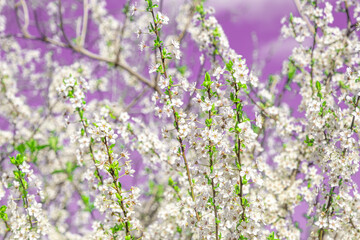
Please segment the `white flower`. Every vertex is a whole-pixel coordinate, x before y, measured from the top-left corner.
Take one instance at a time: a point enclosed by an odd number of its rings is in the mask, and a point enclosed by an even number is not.
[[[194,82],[189,85],[189,90],[190,94],[194,94],[193,93],[196,89],[196,82]]]
[[[138,46],[139,46],[139,50],[142,52],[147,46],[143,40],[142,40]]]
[[[173,46],[177,49],[179,49],[179,42],[176,40],[172,39],[171,42]]]
[[[263,116],[262,118],[261,114],[255,113],[256,119],[256,126],[259,126],[257,127],[262,128],[263,120]]]
[[[129,153],[126,151],[124,151],[120,153],[120,155],[122,158],[129,159]]]
[[[133,16],[137,10],[137,2],[135,2],[135,3],[131,5],[129,11],[130,9],[130,13],[132,17]]]
[[[354,110],[356,111],[351,114],[357,119],[360,119],[360,111],[358,107]]]
[[[246,177],[249,181],[249,179],[253,179],[255,177],[254,170],[249,167],[243,166],[242,165],[240,173],[241,177],[244,177],[246,174]]]
[[[182,78],[178,81],[180,82],[180,86],[185,90],[183,91],[187,91],[190,85],[188,81],[186,80],[188,79]]]
[[[173,99],[172,101],[172,105],[177,107],[181,107],[183,103],[181,99]]]
[[[138,31],[134,32],[137,34],[137,38],[139,38],[142,33],[142,30],[140,28],[136,30]]]
[[[113,132],[115,131],[113,130],[112,130],[108,133],[108,137],[110,144],[114,144],[115,143],[115,139],[119,136]]]
[[[159,20],[159,22],[157,23],[162,24],[168,24],[169,20],[169,18],[165,15],[164,15],[160,12],[159,11],[157,16]]]
[[[78,140],[80,144],[80,147],[81,149],[86,148],[88,147],[90,142],[89,138],[85,137],[82,137]]]
[[[27,235],[29,236],[27,236],[29,240],[35,240],[40,239],[40,234],[36,233],[38,232],[32,231]]]
[[[204,58],[204,54],[200,54],[202,55],[199,57],[200,64],[202,65],[203,64],[205,59]]]
[[[159,81],[158,83],[161,89],[167,88],[169,85],[169,78],[165,78],[162,76],[161,76]]]
[[[71,98],[70,101],[72,103],[72,107],[75,109],[77,108],[81,108],[82,104],[82,100],[80,98],[74,97],[75,98]]]
[[[189,134],[191,130],[187,124],[181,124],[179,127],[179,133],[181,137],[185,137]]]
[[[315,224],[316,225],[320,228],[326,228],[327,226],[327,222],[325,218],[322,217],[321,216]]]
[[[215,79],[219,79],[221,74],[225,73],[224,72],[224,69],[220,67],[217,67],[214,72],[213,75],[215,77],[217,78]]]
[[[208,98],[206,98],[205,101],[201,102],[200,104],[203,111],[210,111],[212,107],[212,104]]]
[[[30,165],[28,164],[24,161],[19,167],[21,170],[21,171],[25,173],[25,174],[30,172]]]
[[[164,105],[163,112],[167,114],[167,117],[170,117],[172,113],[172,109],[171,109],[170,105]]]
[[[338,229],[339,225],[339,223],[336,218],[334,219],[330,219],[329,224],[329,228],[330,228],[336,231]]]
[[[149,70],[149,73],[152,73],[157,71],[160,65],[159,62],[158,64],[152,65]]]
[[[182,54],[180,50],[178,49],[174,49],[173,52],[175,56],[175,58],[179,60],[180,59]]]
[[[120,112],[119,119],[121,122],[125,122],[129,120],[130,118],[129,114],[126,112],[122,112],[121,114]]]

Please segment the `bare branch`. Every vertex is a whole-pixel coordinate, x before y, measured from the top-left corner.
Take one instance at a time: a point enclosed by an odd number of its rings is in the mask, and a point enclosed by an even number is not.
[[[60,28],[63,36],[68,45],[71,46],[71,43],[68,38],[65,32],[63,21],[62,11],[61,7],[62,8],[61,0],[59,0],[58,3],[58,8],[60,23]]]
[[[83,9],[83,13],[82,26],[80,39],[79,44],[79,46],[83,47],[85,42],[85,39],[87,31],[88,15],[88,0],[83,0],[83,5],[84,5]]]
[[[19,0],[21,1],[15,4],[16,19],[19,26],[24,36],[30,36],[29,31],[28,33],[29,19],[29,14],[27,5],[25,1],[23,0]],[[19,7],[21,4],[24,14],[24,23],[25,24],[21,25],[19,14],[18,15]]]

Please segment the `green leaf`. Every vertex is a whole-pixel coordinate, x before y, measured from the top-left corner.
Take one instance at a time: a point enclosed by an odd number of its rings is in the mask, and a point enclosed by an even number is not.
[[[316,88],[318,91],[319,93],[321,90],[321,85],[319,81],[316,81]]]
[[[92,211],[95,207],[93,203],[90,201],[90,197],[85,195],[81,195],[82,200],[85,206],[85,211],[89,212],[93,212]]]
[[[238,195],[240,194],[240,188],[238,184],[235,184],[235,194]]]
[[[294,14],[290,13],[289,20],[290,23],[293,22],[293,15]]]
[[[304,140],[304,144],[305,143],[309,146],[313,146],[314,140],[315,139],[310,139],[308,135],[306,135],[306,139]]]
[[[183,66],[181,66],[177,67],[177,69],[180,73],[183,77],[185,73],[186,73],[187,67],[186,65],[185,65]]]
[[[292,90],[289,84],[286,84],[285,87],[286,90],[291,91]]]
[[[251,124],[251,126],[254,132],[257,134],[260,132],[260,128],[254,124]]]
[[[212,83],[211,78],[208,72],[206,72],[204,81],[202,85],[203,86],[206,88],[209,88],[210,87]]]
[[[7,206],[4,205],[0,207],[0,218],[4,220],[4,221],[8,221],[8,216],[5,211],[6,211],[7,207]]]
[[[65,173],[66,173],[66,170],[60,169],[62,170],[54,170],[51,174]]]
[[[50,137],[49,137],[48,141],[50,149],[55,151],[55,152],[60,149],[59,148],[57,145],[58,145],[58,137],[56,136],[52,136]]]
[[[173,186],[174,184],[174,182],[171,177],[169,177],[168,184],[169,186]]]
[[[233,68],[233,63],[230,59],[228,63],[226,63],[226,69],[231,73],[233,69],[232,66]]]
[[[242,184],[245,185],[247,184],[248,180],[246,179],[246,175],[244,175],[244,177],[242,179]]]
[[[41,150],[47,147],[49,147],[49,145],[38,145],[37,148],[37,150]]]
[[[219,31],[219,29],[217,26],[213,31],[213,36],[216,37],[220,37],[221,35]]]
[[[349,85],[345,85],[343,81],[339,81],[339,86],[343,89],[348,89],[351,87]]]
[[[296,72],[296,68],[292,62],[293,61],[289,61],[288,66],[288,79],[291,80],[294,78]]]
[[[271,83],[273,83],[275,79],[274,75],[269,75],[268,80],[268,84],[271,85],[273,84]]]
[[[24,154],[26,149],[26,148],[25,144],[21,143],[23,144],[19,144],[15,149],[21,154]]]
[[[276,239],[275,236],[275,235],[273,231],[267,238],[267,240],[278,240],[280,239]]]
[[[8,157],[10,158],[10,162],[14,165],[16,165],[16,158],[14,157]]]
[[[37,141],[33,139],[31,139],[27,141],[26,144],[28,147],[31,153],[34,153],[37,149]]]
[[[116,224],[114,227],[110,228],[113,234],[115,234],[115,233],[123,230],[124,226],[124,224],[122,223],[118,223],[120,224]]]
[[[21,165],[24,161],[25,159],[24,155],[21,154],[17,154],[16,157],[10,157],[10,161],[13,165],[17,166]]]
[[[207,127],[211,127],[212,121],[212,119],[207,119],[206,118],[205,123]]]

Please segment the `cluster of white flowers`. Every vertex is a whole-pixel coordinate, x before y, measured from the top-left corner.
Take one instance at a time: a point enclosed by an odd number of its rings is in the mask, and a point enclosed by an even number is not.
[[[13,9],[20,28],[14,38],[8,27],[9,18],[4,14],[0,16],[0,168],[2,173],[0,183],[0,235],[7,239],[268,239],[360,239],[360,194],[354,177],[359,170],[360,82],[360,43],[358,33],[360,23],[360,1],[337,0],[335,5],[325,1],[295,1],[299,13],[283,18],[281,34],[286,38],[293,38],[298,44],[284,63],[281,73],[260,82],[260,76],[248,66],[246,59],[231,48],[225,33],[214,14],[215,10],[200,1],[184,1],[175,15],[168,10],[166,1],[149,0],[135,2],[126,0],[121,13],[111,11],[106,0],[66,1],[46,1],[47,18],[38,15],[40,4],[21,1],[11,6],[0,0],[0,13]],[[285,98],[289,91],[302,98],[297,110]],[[305,209],[307,225],[305,230],[297,217],[300,208]],[[46,44],[38,51],[18,37]],[[343,15],[346,23],[342,28],[335,24],[338,15]],[[74,57],[71,62],[61,56],[71,53]],[[198,50],[188,53],[185,46],[192,46]],[[43,30],[44,18],[49,30]],[[81,55],[87,58],[76,59]]]

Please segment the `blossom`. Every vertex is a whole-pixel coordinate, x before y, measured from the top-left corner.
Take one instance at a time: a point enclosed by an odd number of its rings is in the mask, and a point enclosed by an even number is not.
[[[174,47],[174,48],[179,49],[180,46],[178,41],[173,39],[172,38],[171,42]]]
[[[136,2],[130,5],[130,7],[129,12],[130,10],[130,15],[133,16],[138,9],[137,8],[137,2]]]
[[[159,13],[158,11],[157,16],[159,20],[159,22],[157,23],[162,24],[166,24],[164,25],[168,24],[169,20],[169,18],[165,15],[160,12]]]
[[[328,224],[327,225],[327,220],[324,218],[322,217],[318,219],[315,223],[315,225],[316,225],[320,228],[326,228]]]
[[[119,116],[119,120],[122,122],[127,122],[130,118],[129,114],[126,112],[121,112]]]
[[[215,79],[219,79],[221,77],[219,76],[223,74],[225,69],[220,67],[217,67],[214,72],[213,75],[214,76],[217,78]]]
[[[189,81],[188,83],[187,79],[183,78],[181,78],[180,77],[179,82],[184,91],[187,91],[190,86]]]
[[[153,65],[149,68],[149,73],[152,73],[157,71],[160,66],[160,64],[158,63]]]
[[[262,118],[261,114],[255,113],[256,119],[256,126],[259,126],[257,127],[262,128],[263,120],[263,116]]]
[[[169,78],[165,78],[162,76],[160,76],[160,79],[158,83],[161,89],[167,88],[169,85]]]
[[[205,111],[210,111],[212,107],[212,104],[209,99],[206,98],[204,102],[203,100],[200,104],[204,112]]]
[[[182,54],[180,50],[178,49],[173,49],[173,54],[174,54],[176,59],[180,59]]]
[[[179,127],[179,132],[180,136],[184,138],[185,137],[189,134],[191,130],[187,124],[181,124]]]
[[[201,65],[204,64],[204,59],[205,61],[204,54],[201,54],[199,58],[200,63]]]
[[[357,108],[354,110],[356,111],[351,114],[355,117],[357,118],[355,119],[360,119],[360,112],[359,108]]]
[[[89,146],[90,141],[88,137],[83,137],[78,140],[80,144],[79,146],[81,149],[86,148]]]
[[[137,34],[137,38],[139,38],[142,33],[142,31],[139,27],[135,33]],[[140,48],[140,45],[139,46]]]
[[[144,41],[143,39],[139,44],[139,50],[142,52],[147,46]]]
[[[114,144],[115,143],[115,139],[119,136],[118,135],[114,133],[114,130],[110,130],[112,131],[108,132],[107,136],[109,140],[110,144]]]
[[[129,153],[126,151],[124,151],[120,153],[120,156],[126,159],[129,159]]]
[[[172,101],[172,105],[179,108],[180,107],[181,107],[183,103],[181,99],[173,99]]]

